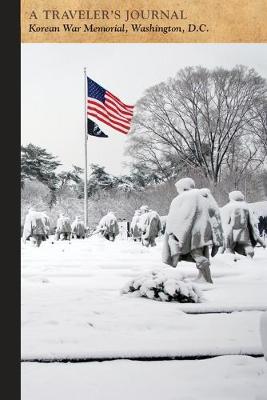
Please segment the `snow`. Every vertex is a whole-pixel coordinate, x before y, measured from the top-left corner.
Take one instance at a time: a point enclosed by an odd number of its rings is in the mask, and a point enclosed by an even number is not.
[[[219,254],[213,259],[211,269],[215,285],[204,284],[199,285],[204,297],[203,302],[198,304],[181,304],[174,302],[160,302],[144,298],[121,295],[120,291],[128,282],[141,274],[153,271],[171,271],[182,276],[184,280],[189,282],[196,277],[198,272],[194,264],[181,262],[176,270],[161,263],[162,238],[157,239],[157,247],[146,248],[130,240],[110,242],[97,236],[82,240],[58,241],[53,244],[51,240],[42,243],[40,248],[34,248],[28,243],[22,245],[22,360],[41,359],[79,358],[152,357],[241,354],[263,354],[259,328],[262,311],[267,309],[267,275],[266,250],[256,247],[255,258],[252,262],[241,255],[236,263],[230,254]],[[189,314],[196,312],[213,312],[234,311],[226,314]]]
[[[220,209],[222,221],[224,225],[229,223],[229,219],[232,213],[241,209],[244,210],[250,210],[249,203],[248,203],[244,201],[238,200],[240,201],[232,200]]]
[[[137,211],[136,211],[133,217],[130,225],[130,229],[133,230],[134,230],[139,221],[140,217],[140,215],[138,215]]]
[[[188,177],[178,180],[175,184],[176,188],[178,193],[183,193],[184,191],[188,191],[195,188],[195,183],[193,179]]]
[[[260,328],[261,338],[263,349],[264,356],[267,362],[267,312],[264,312],[261,317],[260,324]]]
[[[267,201],[260,201],[262,202],[249,203],[249,205],[250,209],[254,212],[257,217],[263,216],[261,217],[267,217]]]
[[[168,270],[166,271],[158,271],[147,274],[142,274],[135,279],[131,280],[121,291],[122,294],[128,294],[130,293],[135,296],[141,296],[160,301],[171,301],[173,300],[186,303],[189,302],[193,303],[200,302],[202,297],[200,289],[192,283],[184,282],[180,274],[174,273],[178,270]]]
[[[21,400],[57,400],[61,399],[68,400],[107,400],[139,400],[204,400],[267,400],[267,364],[263,358],[255,358],[244,356],[224,356],[211,359],[194,361],[178,361],[140,362],[125,360],[121,360],[106,362],[97,362],[74,364],[69,363],[65,364],[59,363],[48,364],[28,363],[22,363],[22,375]]]

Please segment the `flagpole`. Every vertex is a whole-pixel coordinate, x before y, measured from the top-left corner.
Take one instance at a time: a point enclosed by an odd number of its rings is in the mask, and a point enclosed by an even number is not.
[[[85,114],[84,119],[85,117],[84,136],[84,157],[85,155],[84,164],[84,221],[86,228],[88,225],[88,203],[87,182],[87,142],[88,138],[87,129],[87,76],[86,67],[84,67],[84,79],[85,101],[84,105],[85,109]]]

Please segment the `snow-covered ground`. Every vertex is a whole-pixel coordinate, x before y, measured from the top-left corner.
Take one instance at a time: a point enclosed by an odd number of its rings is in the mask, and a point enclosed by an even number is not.
[[[45,359],[144,357],[182,357],[208,355],[228,355],[217,359],[188,361],[142,362],[121,360],[101,363],[68,364],[56,363],[43,364],[24,362],[22,369],[22,400],[60,399],[122,399],[127,391],[127,398],[159,399],[163,389],[166,394],[165,399],[248,399],[267,400],[266,363],[263,357],[256,359],[239,354],[263,354],[259,328],[262,311],[267,309],[267,251],[257,247],[254,261],[241,257],[236,263],[231,255],[217,255],[212,261],[212,274],[215,285],[201,284],[205,302],[197,304],[184,304],[160,302],[120,294],[120,290],[127,282],[141,273],[169,267],[161,263],[161,239],[156,248],[144,248],[138,243],[123,240],[112,243],[98,237],[68,242],[44,242],[39,249],[28,244],[22,246],[22,360]],[[198,276],[194,264],[184,263],[176,270],[189,280]],[[223,389],[224,396],[214,396],[209,388],[211,375],[218,392]],[[77,390],[81,390],[81,395],[74,396]],[[186,396],[188,385],[192,388]],[[203,396],[196,397],[200,390]],[[102,392],[103,384],[107,389]],[[173,274],[177,271],[170,268]]]
[[[126,360],[75,364],[47,364],[25,363],[22,369],[22,400],[138,400],[255,400],[267,400],[267,363],[261,358],[257,359],[245,356],[221,356],[213,359],[194,361],[139,362]]]
[[[156,248],[144,248],[138,243],[126,241],[109,242],[101,238],[93,237],[89,239],[69,242],[43,243],[40,248],[31,247],[28,242],[22,249],[22,359],[42,358],[150,356],[217,354],[262,353],[259,331],[259,321],[262,310],[267,308],[267,251],[257,248],[254,261],[250,261],[243,258],[235,263],[230,255],[219,255],[212,260],[212,273],[215,285],[204,285],[205,303],[197,304],[183,304],[159,302],[142,298],[134,298],[120,294],[120,289],[132,278],[143,272],[168,267],[161,263],[161,241]],[[193,264],[184,262],[177,270],[190,279],[197,276],[197,270]],[[185,313],[181,310],[214,311],[237,310],[233,313],[193,315]],[[256,311],[239,311],[252,309]]]

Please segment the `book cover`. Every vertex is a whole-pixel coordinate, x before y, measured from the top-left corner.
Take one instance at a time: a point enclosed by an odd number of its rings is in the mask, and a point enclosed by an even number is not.
[[[21,352],[22,400],[179,399],[265,399],[267,391],[266,337],[267,285],[267,181],[266,80],[267,76],[266,21],[267,3],[263,0],[204,0],[158,1],[21,0]]]

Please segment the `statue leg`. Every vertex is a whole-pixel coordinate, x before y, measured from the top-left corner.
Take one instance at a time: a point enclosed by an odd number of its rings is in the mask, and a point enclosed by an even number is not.
[[[149,241],[146,239],[142,237],[141,240],[143,246],[148,247],[149,245]]]
[[[42,240],[42,235],[37,235],[36,242],[38,248],[41,244]]]
[[[180,258],[180,254],[177,254],[171,257],[172,266],[175,267],[176,267],[178,263]]]
[[[203,277],[207,282],[212,283],[213,283],[211,276],[210,269],[210,262],[208,258],[204,256],[205,252],[205,248],[198,248],[200,249],[195,249],[191,251],[191,255],[194,260],[195,260],[197,269],[199,270],[198,280],[202,278]]]
[[[36,247],[37,245],[37,240],[36,235],[32,235],[30,238],[30,240],[33,246]]]
[[[246,245],[245,244],[244,249],[246,256],[252,259],[254,256],[254,248],[250,245]]]
[[[180,259],[181,254],[181,250],[178,239],[172,234],[170,234],[168,238],[168,243],[170,250],[171,259],[171,263],[173,267],[176,267]]]
[[[156,246],[155,237],[151,237],[150,242],[151,247],[152,247]]]

